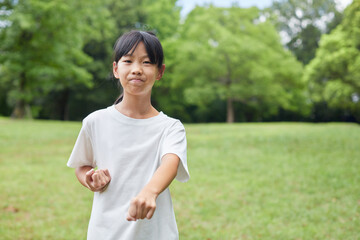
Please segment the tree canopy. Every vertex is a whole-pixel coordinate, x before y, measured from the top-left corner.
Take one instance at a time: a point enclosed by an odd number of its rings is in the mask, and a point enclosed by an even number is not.
[[[93,60],[82,51],[86,39],[100,34],[99,28],[105,27],[98,18],[94,19],[97,13],[104,14],[101,7],[101,1],[94,0],[90,3],[86,1],[50,1],[26,0],[11,4],[10,14],[4,17],[10,24],[1,29],[0,36],[1,41],[0,52],[1,73],[0,84],[9,90],[8,99],[10,105],[14,106],[13,117],[20,117],[35,114],[38,109],[35,101],[38,97],[48,94],[53,90],[62,90],[78,84],[92,87],[92,75],[83,67]],[[32,104],[32,112],[28,106]]]
[[[207,4],[195,8],[185,17],[180,17],[180,8],[175,0],[91,0],[87,1],[53,0],[0,0],[0,115],[11,115],[18,118],[33,117],[48,119],[80,120],[92,111],[112,104],[121,91],[116,80],[112,78],[112,48],[117,38],[123,33],[133,29],[154,31],[164,47],[166,70],[163,79],[156,82],[152,95],[152,103],[158,109],[185,122],[303,120],[308,121],[353,120],[356,115],[359,121],[359,24],[359,0],[354,1],[348,8],[345,15],[337,9],[334,0],[276,0],[270,9],[262,10],[255,8],[243,9],[236,5],[226,8],[217,7]],[[284,32],[288,37],[288,43],[284,47]]]
[[[258,8],[242,9],[237,7],[227,8],[210,7],[197,7],[188,17],[181,30],[181,37],[178,42],[179,49],[182,53],[177,60],[176,73],[176,80],[181,84],[186,84],[185,98],[191,103],[203,106],[207,106],[215,101],[226,101],[227,107],[227,122],[233,122],[235,117],[234,103],[238,102],[245,106],[253,108],[255,113],[260,111],[264,114],[275,114],[279,107],[296,110],[303,101],[302,94],[301,72],[302,67],[291,54],[282,47],[279,36],[274,27],[268,22],[260,21]],[[254,115],[248,118],[255,118]]]
[[[320,46],[316,53],[316,56],[306,68],[304,78],[308,84],[311,98],[313,102],[317,102],[326,101],[331,107],[343,108],[356,117],[359,122],[360,118],[360,30],[360,0],[354,0],[352,4],[346,9],[342,23],[333,31],[329,34],[323,35],[320,42]]]
[[[330,32],[335,26],[341,22],[342,14],[337,10],[335,0],[275,0],[269,10],[270,14],[275,15],[275,24],[284,37],[287,47],[294,53],[298,60],[305,64],[306,64],[315,56],[315,52],[318,46],[318,43],[322,34]]]

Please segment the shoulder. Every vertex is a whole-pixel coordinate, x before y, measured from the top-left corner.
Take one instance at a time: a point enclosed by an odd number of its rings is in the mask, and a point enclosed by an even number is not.
[[[101,122],[104,118],[108,118],[108,108],[104,108],[104,109],[97,110],[91,113],[83,119],[83,125],[85,126],[89,126],[89,127],[97,123],[97,122]]]
[[[164,113],[165,122],[166,120],[166,125],[170,128],[178,128],[185,129],[184,125],[182,124],[180,120],[170,117],[165,114]]]
[[[170,117],[164,114],[166,119],[165,120],[165,125],[164,123],[165,129],[165,133],[167,136],[172,135],[178,135],[176,134],[186,135],[185,127],[184,126],[180,120]]]

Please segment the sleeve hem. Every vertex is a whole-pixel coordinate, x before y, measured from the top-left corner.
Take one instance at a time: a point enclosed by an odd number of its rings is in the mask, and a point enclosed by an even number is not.
[[[185,161],[183,157],[180,156],[182,155],[175,152],[169,151],[167,152],[162,154],[160,159],[161,159],[167,154],[174,154],[178,156],[180,160],[175,179],[180,182],[186,182],[190,179],[190,175],[187,167],[186,160]]]
[[[97,166],[86,164],[75,164],[67,163],[67,166],[71,168],[76,168],[85,166],[89,166],[94,168]]]

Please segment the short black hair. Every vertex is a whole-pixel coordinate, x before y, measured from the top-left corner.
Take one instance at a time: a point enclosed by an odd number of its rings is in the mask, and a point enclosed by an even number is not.
[[[118,38],[114,46],[114,53],[113,57],[116,64],[121,58],[121,57],[129,53],[133,48],[133,52],[140,42],[144,43],[147,53],[152,64],[156,64],[159,69],[162,67],[164,59],[163,49],[161,44],[159,40],[154,33],[146,31],[140,31],[134,30],[124,34]]]

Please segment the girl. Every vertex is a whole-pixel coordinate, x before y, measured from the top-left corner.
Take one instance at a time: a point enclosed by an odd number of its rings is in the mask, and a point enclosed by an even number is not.
[[[80,183],[95,193],[88,230],[87,239],[101,240],[112,239],[147,239],[165,240],[178,239],[178,233],[170,193],[168,187],[174,178],[182,182],[188,181],[189,177],[187,165],[186,142],[185,130],[180,121],[169,117],[163,113],[156,110],[151,104],[151,91],[154,83],[162,78],[165,69],[162,46],[156,36],[152,32],[132,31],[117,39],[114,50],[113,74],[120,82],[123,88],[123,93],[113,106],[93,112],[83,120],[83,124],[67,165],[73,168]]]

